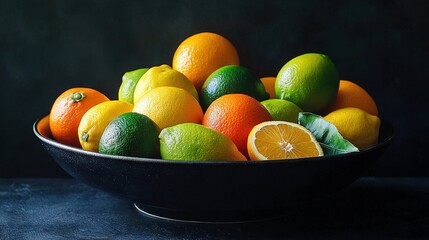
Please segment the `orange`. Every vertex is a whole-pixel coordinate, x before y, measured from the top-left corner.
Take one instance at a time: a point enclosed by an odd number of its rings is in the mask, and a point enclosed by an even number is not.
[[[201,32],[193,35],[184,40],[177,48],[174,54],[172,64],[172,68],[184,74],[194,85],[199,92],[206,79],[212,72],[221,67],[227,65],[239,65],[239,57],[235,46],[227,39],[219,34],[208,32]]]
[[[79,87],[69,89],[59,95],[53,104],[50,113],[50,117],[49,121],[52,134],[55,140],[64,144],[76,147],[81,147],[78,135],[78,129],[81,119],[87,110],[96,105],[102,102],[109,101],[109,98],[102,93],[94,89]]]
[[[257,100],[254,98],[244,94],[228,94],[220,97],[214,101],[208,108],[204,114],[202,124],[210,128],[218,131],[224,134],[232,140],[242,154],[248,157],[247,146],[247,141],[248,135],[254,126],[262,122],[273,120],[267,109]]]
[[[378,109],[376,104],[374,100],[366,90],[357,84],[351,81],[347,80],[340,80],[339,90],[335,100],[328,110],[328,113],[343,108],[350,107],[354,107],[359,108],[365,111],[374,116],[378,116]]]
[[[255,126],[250,133],[248,139],[248,151],[251,160],[268,160],[291,159],[305,158],[312,157],[323,156],[323,150],[313,134],[306,128],[298,124],[285,121],[266,121]]]
[[[275,89],[275,85],[276,77],[262,77],[261,80],[264,86],[267,93],[269,93],[269,97],[270,99],[274,99],[278,97],[276,97]]]

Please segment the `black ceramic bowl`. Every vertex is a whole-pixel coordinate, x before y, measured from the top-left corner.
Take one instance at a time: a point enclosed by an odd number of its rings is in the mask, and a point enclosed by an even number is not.
[[[365,173],[380,157],[393,138],[393,127],[382,120],[380,131],[379,143],[375,146],[360,152],[340,155],[293,160],[231,162],[221,161],[206,161],[192,162],[118,156],[109,155],[92,152],[64,145],[53,140],[50,133],[48,115],[34,123],[33,129],[36,136],[40,139],[43,146],[57,163],[68,173],[73,177],[89,185],[125,198],[133,202],[138,209],[152,215],[189,221],[222,222],[254,220],[274,216],[280,213],[283,208],[289,204],[299,201],[304,201],[340,190],[350,184]]]

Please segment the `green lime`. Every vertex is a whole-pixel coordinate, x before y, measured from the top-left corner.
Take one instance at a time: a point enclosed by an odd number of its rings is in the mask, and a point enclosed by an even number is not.
[[[134,95],[134,91],[138,82],[143,75],[148,71],[148,68],[143,68],[139,69],[127,72],[123,75],[122,80],[118,93],[118,100],[125,101],[130,103],[133,104]]]
[[[204,83],[200,92],[200,102],[202,106],[203,110],[207,109],[210,104],[219,97],[223,95],[234,93],[240,93],[248,95],[260,101],[268,99],[269,95],[266,91],[261,79],[256,76],[247,68],[241,66],[235,65],[229,65],[220,68],[216,70],[208,77]]]
[[[102,153],[114,155],[155,158],[159,157],[159,128],[150,118],[142,114],[134,112],[127,112],[113,119],[104,130],[99,143],[99,152]]]
[[[247,158],[242,154],[240,152],[234,143],[225,135],[219,132],[199,124],[193,123],[183,123],[170,127],[164,128],[159,135],[160,143],[160,151],[162,159],[175,160],[186,160],[190,161],[207,160],[243,161]]]
[[[278,121],[286,121],[290,122],[297,123],[298,119],[298,116],[299,112],[302,112],[302,109],[295,104],[289,101],[281,99],[267,99],[269,100],[262,101],[261,104],[268,110],[271,115],[273,120]]]
[[[322,112],[330,106],[334,101],[337,95],[339,86],[340,79],[336,67],[329,57],[323,54],[315,53],[308,53],[296,57],[287,62],[281,69],[276,77],[275,90],[277,98],[291,101],[297,105],[305,111],[316,113]]]

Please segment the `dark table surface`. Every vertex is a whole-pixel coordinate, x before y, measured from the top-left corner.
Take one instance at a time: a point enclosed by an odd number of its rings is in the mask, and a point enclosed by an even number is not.
[[[359,179],[346,189],[326,197],[286,208],[282,217],[261,221],[221,224],[193,223],[180,222],[155,218],[141,213],[134,207],[133,203],[88,186],[74,179],[25,178],[13,179],[0,179],[0,239],[136,239],[295,239],[429,239],[429,178],[383,178],[365,177]]]

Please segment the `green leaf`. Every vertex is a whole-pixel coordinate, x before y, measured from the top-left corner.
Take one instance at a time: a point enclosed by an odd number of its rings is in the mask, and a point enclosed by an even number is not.
[[[300,112],[298,116],[298,123],[313,133],[317,140],[320,144],[324,152],[325,156],[338,154],[342,154],[352,152],[359,152],[358,148],[356,147],[350,142],[342,137],[342,136],[334,125],[327,121],[322,117],[318,115],[312,113],[306,112]]]

